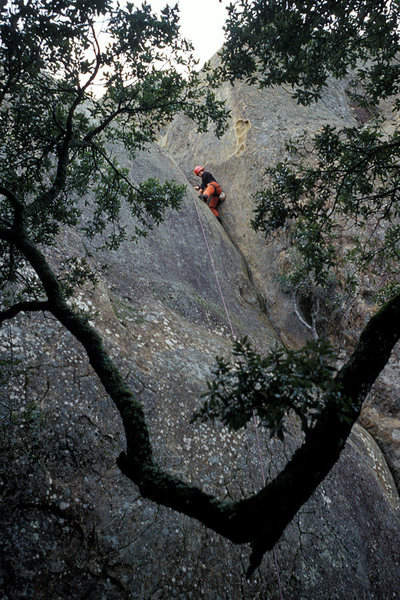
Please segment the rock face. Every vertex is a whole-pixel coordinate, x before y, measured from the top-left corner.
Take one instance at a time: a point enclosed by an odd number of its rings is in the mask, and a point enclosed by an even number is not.
[[[3,444],[1,542],[3,596],[7,599],[188,599],[279,598],[279,581],[284,599],[368,599],[399,598],[400,540],[400,499],[384,457],[371,436],[357,425],[339,462],[287,529],[274,554],[266,555],[259,570],[250,581],[245,578],[249,549],[236,547],[192,520],[141,498],[136,488],[120,474],[115,461],[124,444],[121,424],[115,409],[96,379],[81,348],[54,320],[37,316],[11,322],[0,330],[0,347],[5,383],[1,388],[2,440]],[[134,176],[190,181],[193,164],[205,162],[227,191],[228,198],[223,208],[223,228],[189,187],[181,212],[168,214],[165,222],[137,244],[126,243],[115,255],[94,254],[93,263],[108,262],[109,269],[95,290],[86,289],[75,301],[81,310],[89,311],[110,352],[144,406],[157,459],[168,470],[227,500],[260,488],[260,457],[267,476],[271,479],[290,454],[296,441],[290,437],[284,445],[260,431],[260,456],[253,427],[235,435],[218,426],[190,425],[189,421],[210,376],[215,355],[229,355],[232,333],[249,335],[259,349],[267,349],[281,338],[292,345],[300,345],[308,335],[293,312],[291,300],[277,284],[279,260],[285,242],[267,246],[249,228],[252,195],[262,182],[263,166],[278,157],[285,135],[296,132],[308,118],[306,111],[291,104],[281,89],[267,97],[241,86],[223,90],[235,118],[223,141],[196,134],[190,124],[178,118],[161,144],[138,156],[131,169]],[[340,85],[329,92],[313,116],[315,128],[335,114],[339,123],[353,118]],[[65,232],[51,260],[58,265],[66,254],[77,254],[83,242],[75,231]]]
[[[262,234],[254,232],[250,224],[255,206],[254,199],[256,192],[266,187],[268,181],[265,170],[285,157],[285,141],[290,138],[295,141],[306,129],[312,135],[328,123],[336,128],[362,126],[359,108],[352,103],[346,91],[351,83],[349,79],[341,82],[331,81],[320,102],[309,107],[298,106],[291,97],[289,91],[281,87],[265,90],[239,83],[234,86],[227,84],[218,92],[231,111],[231,126],[220,141],[209,134],[198,135],[186,118],[178,116],[160,140],[190,181],[194,182],[193,165],[202,164],[211,171],[227,193],[227,199],[220,209],[225,230],[245,258],[262,308],[273,328],[290,348],[302,346],[312,333],[299,319],[294,309],[292,294],[288,293],[285,276],[288,266],[287,253],[287,241],[282,237],[266,241]],[[397,485],[400,490],[400,440],[398,372],[398,348],[365,405],[361,419],[362,423],[373,435],[384,451]],[[321,325],[335,340],[337,345],[343,348],[344,355],[349,353],[366,321],[378,308],[368,299],[375,291],[366,276],[361,285],[361,295],[347,299],[335,313],[329,311]],[[386,102],[379,108],[385,120],[384,126],[389,134],[398,125],[390,104]]]
[[[285,143],[288,138],[296,139],[306,130],[314,134],[328,123],[335,127],[354,126],[357,122],[345,91],[346,83],[332,82],[321,101],[310,108],[298,106],[287,91],[281,87],[263,91],[240,82],[233,87],[226,83],[219,93],[231,111],[231,125],[228,132],[219,140],[209,134],[197,134],[189,120],[179,116],[168,129],[161,141],[190,181],[194,181],[193,164],[204,164],[218,180],[227,194],[227,199],[221,210],[224,226],[230,237],[239,246],[249,265],[254,281],[263,301],[264,308],[275,328],[289,346],[303,345],[309,334],[294,313],[291,296],[286,293],[282,281],[282,273],[285,269],[287,240],[281,239],[266,243],[264,236],[251,230],[250,222],[254,215],[254,198],[257,192],[265,188],[268,181],[265,169],[282,160],[285,154]]]

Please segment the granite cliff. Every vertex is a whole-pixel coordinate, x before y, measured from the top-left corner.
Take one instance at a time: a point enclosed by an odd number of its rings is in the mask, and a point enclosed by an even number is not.
[[[225,499],[256,491],[261,485],[258,445],[254,429],[236,435],[218,426],[190,425],[189,421],[209,378],[215,355],[229,355],[232,333],[247,334],[261,351],[281,341],[298,348],[311,334],[294,312],[292,296],[281,283],[281,273],[285,266],[285,239],[267,243],[250,228],[254,194],[264,183],[264,168],[282,155],[285,138],[308,128],[316,130],[328,121],[338,125],[355,123],[357,116],[346,95],[346,83],[333,83],[313,109],[299,108],[283,88],[262,92],[241,84],[220,90],[233,114],[226,136],[217,141],[212,133],[198,135],[190,122],[179,116],[156,144],[128,165],[136,180],[173,178],[188,185],[182,210],[168,213],[165,222],[137,244],[125,243],[115,254],[96,253],[91,260],[96,267],[105,262],[109,267],[94,290],[89,287],[74,299],[82,311],[89,311],[110,352],[144,405],[157,458],[165,468]],[[280,598],[274,554],[267,555],[252,579],[245,578],[249,549],[237,547],[189,519],[141,498],[134,486],[118,471],[115,461],[124,444],[120,419],[94,376],[80,347],[53,319],[36,317],[11,322],[0,330],[0,352],[7,383],[1,390],[3,465],[2,480],[2,578],[5,598],[90,599],[184,599]],[[393,474],[399,483],[399,426],[395,394],[398,363],[396,354],[368,400],[361,425],[356,426],[338,463],[285,532],[275,552],[284,599],[367,599],[400,598],[400,501]],[[193,165],[204,163],[221,182],[228,196],[222,208],[223,227],[193,192]],[[259,431],[261,458],[268,478],[284,464],[297,440],[291,435],[284,445]],[[338,317],[337,322],[345,352],[372,307],[358,299],[354,311]],[[84,243],[75,230],[65,231],[51,259],[56,266],[62,263],[66,254],[78,255]]]

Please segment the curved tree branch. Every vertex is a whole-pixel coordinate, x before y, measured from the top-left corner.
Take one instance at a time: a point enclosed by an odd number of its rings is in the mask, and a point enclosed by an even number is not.
[[[311,331],[314,340],[317,341],[319,338],[316,328],[316,318],[319,312],[319,299],[317,299],[317,305],[316,310],[312,313],[311,317],[312,321],[311,325],[304,319],[302,315],[299,307],[297,301],[297,294],[301,285],[299,284],[294,291],[293,296],[293,305],[294,311],[296,315],[300,321],[307,329]]]
[[[46,202],[51,203],[57,198],[64,188],[67,178],[71,146],[74,138],[73,131],[73,121],[76,110],[83,102],[85,98],[85,89],[91,82],[91,77],[83,87],[77,90],[76,96],[69,108],[66,120],[64,134],[58,138],[59,142],[57,148],[56,174],[53,181],[47,190],[43,191],[29,206],[27,210],[31,215],[37,210],[37,206]],[[97,56],[96,65],[92,77],[94,78],[99,69],[99,60]]]
[[[32,312],[45,311],[49,310],[49,305],[48,301],[23,301],[13,305],[7,309],[0,311],[0,328],[3,321],[11,319],[21,312]]]
[[[161,471],[154,462],[149,435],[142,407],[128,387],[106,350],[98,333],[89,324],[86,318],[76,313],[66,302],[62,288],[55,274],[39,249],[26,237],[18,237],[16,244],[19,250],[34,269],[42,283],[48,298],[48,309],[84,347],[91,365],[99,377],[104,388],[114,402],[121,416],[127,440],[127,449],[117,461],[121,469],[132,481],[138,485],[143,495],[200,520],[223,535],[229,538],[229,512],[226,505],[200,490]]]
[[[0,185],[0,195],[3,195],[10,203],[14,210],[19,211],[24,210],[25,206],[12,191],[7,188],[7,187]]]
[[[359,416],[364,401],[373,384],[387,363],[394,346],[400,338],[400,293],[379,310],[368,322],[362,333],[351,357],[338,373],[336,381],[345,402],[345,410],[339,408],[335,401],[328,401],[317,422],[308,434],[304,443],[295,453],[282,472],[269,484],[255,496],[240,503],[245,511],[250,507],[260,524],[264,512],[271,515],[264,534],[260,534],[254,545],[250,573],[257,567],[264,553],[272,548],[298,510],[308,499],[323,480],[337,461],[354,424]]]
[[[400,337],[400,294],[387,304],[368,322],[350,359],[339,372],[336,379],[342,394],[342,404],[339,409],[337,402],[329,399],[314,427],[309,430],[304,442],[278,476],[249,498],[235,502],[225,503],[162,470],[154,461],[149,435],[142,407],[128,387],[106,350],[98,333],[66,303],[61,286],[44,256],[26,236],[17,236],[16,246],[37,273],[47,294],[49,310],[83,346],[91,364],[120,413],[126,435],[127,447],[117,460],[121,471],[138,486],[143,496],[194,518],[235,543],[251,543],[253,548],[249,574],[258,566],[265,552],[272,549],[289,523],[336,463],[361,409],[362,404],[370,388],[386,364],[393,347]]]

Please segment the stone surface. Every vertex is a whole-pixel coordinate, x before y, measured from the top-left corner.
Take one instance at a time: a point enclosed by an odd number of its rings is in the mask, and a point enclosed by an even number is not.
[[[221,208],[221,213],[225,230],[244,255],[266,312],[272,324],[289,346],[301,346],[309,336],[308,330],[300,323],[293,310],[292,299],[285,289],[284,276],[287,265],[286,252],[288,243],[283,236],[266,242],[263,234],[254,232],[250,225],[255,205],[254,199],[257,191],[264,189],[268,183],[267,168],[274,165],[285,156],[285,141],[290,138],[295,140],[307,129],[311,135],[328,123],[335,127],[356,126],[357,122],[346,92],[348,81],[330,83],[320,102],[310,107],[299,106],[290,96],[290,91],[281,87],[265,90],[260,90],[240,82],[232,86],[226,83],[218,93],[232,113],[228,131],[219,141],[211,133],[197,134],[189,120],[179,115],[161,138],[160,142],[170,153],[189,180],[194,183],[193,165],[202,164],[211,171],[227,193],[227,199]]]
[[[361,126],[366,119],[361,117],[358,109],[350,99],[347,92],[352,83],[350,77],[340,82],[331,79],[319,102],[308,107],[298,106],[290,95],[290,88],[278,87],[263,91],[240,82],[233,86],[226,84],[217,92],[226,102],[231,112],[231,120],[228,130],[221,140],[217,140],[212,133],[197,134],[189,120],[179,114],[159,141],[170,153],[190,181],[194,183],[193,165],[202,164],[211,171],[227,193],[227,199],[221,208],[224,229],[231,240],[240,250],[248,266],[260,305],[274,330],[282,342],[291,347],[300,347],[311,337],[311,331],[297,318],[293,304],[293,295],[289,293],[285,278],[289,264],[287,252],[288,243],[284,236],[271,237],[266,241],[264,235],[253,231],[250,222],[254,216],[255,198],[257,191],[264,189],[268,181],[265,168],[273,166],[285,156],[285,141],[290,138],[295,141],[306,129],[311,136],[328,123],[335,128]],[[400,490],[400,449],[398,437],[399,422],[398,349],[365,405],[361,421],[373,435],[384,452],[397,485]],[[375,289],[369,274],[359,277],[359,293],[356,295],[337,290],[335,300],[340,305],[334,310],[321,304],[319,328],[331,337],[335,345],[342,349],[343,359],[350,354],[359,335],[367,320],[378,308],[371,299]],[[385,120],[383,128],[390,134],[398,124],[389,101],[381,103],[380,111]],[[340,241],[344,250],[347,242],[345,233]]]
[[[196,135],[188,123],[177,120],[161,146],[139,155],[130,167],[137,178],[173,178],[182,183],[191,178],[195,147],[204,149],[195,162],[205,162],[221,179],[229,197],[223,208],[224,229],[189,187],[181,212],[169,212],[165,222],[137,244],[126,243],[116,254],[94,253],[95,266],[107,261],[109,269],[95,290],[87,289],[74,298],[79,309],[90,313],[112,356],[144,405],[157,458],[166,469],[224,498],[235,498],[259,489],[261,480],[259,458],[254,427],[235,435],[218,426],[191,425],[189,421],[210,376],[216,354],[229,355],[232,334],[248,334],[262,351],[281,339],[295,346],[308,337],[292,310],[291,300],[278,285],[277,264],[284,242],[267,246],[250,231],[251,197],[263,177],[262,166],[277,157],[288,131],[296,132],[308,117],[303,109],[290,105],[284,90],[275,90],[270,99],[242,87],[223,90],[234,112],[234,123],[222,141],[215,144],[214,163],[209,156],[210,137]],[[0,329],[0,360],[8,383],[1,388],[2,443],[1,504],[1,570],[3,597],[8,600],[35,599],[57,600],[184,599],[268,599],[280,598],[274,555],[266,555],[261,567],[250,581],[245,578],[250,548],[235,546],[190,519],[145,500],[116,467],[115,461],[125,442],[118,414],[93,374],[80,347],[52,318],[36,316],[15,320]],[[284,599],[400,599],[400,506],[398,494],[383,455],[366,430],[357,425],[337,465],[287,529],[275,550]],[[260,431],[261,458],[268,479],[282,467],[298,441],[293,433],[283,445]],[[352,119],[340,86],[329,92],[318,110],[337,115],[337,120]],[[82,241],[75,231],[67,231],[51,258],[56,266],[68,254],[78,254]],[[209,258],[203,233],[203,228],[212,254]]]

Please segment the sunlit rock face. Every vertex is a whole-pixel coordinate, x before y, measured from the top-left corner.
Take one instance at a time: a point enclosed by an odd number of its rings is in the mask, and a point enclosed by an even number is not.
[[[384,456],[368,432],[357,426],[334,469],[285,532],[276,549],[277,574],[273,553],[265,556],[260,569],[249,581],[245,577],[250,548],[235,546],[190,519],[141,498],[136,488],[119,472],[115,461],[125,444],[118,414],[94,375],[80,346],[51,318],[39,316],[15,320],[0,330],[0,359],[7,383],[1,388],[2,442],[2,509],[1,513],[2,583],[5,599],[190,599],[279,598],[279,581],[284,599],[399,598],[400,500]],[[284,259],[285,241],[267,244],[250,229],[253,194],[263,182],[263,169],[281,154],[284,138],[309,124],[316,128],[336,115],[337,123],[351,123],[353,118],[342,85],[331,87],[311,119],[308,112],[293,104],[284,90],[263,93],[243,87],[223,89],[234,118],[226,136],[218,143],[211,134],[199,136],[190,123],[178,118],[159,145],[140,155],[129,167],[137,181],[152,177],[189,184],[181,211],[168,213],[165,222],[137,244],[127,242],[111,256],[96,252],[91,259],[96,268],[106,262],[109,268],[94,291],[89,287],[76,295],[75,304],[90,315],[115,361],[144,406],[157,459],[167,470],[229,501],[261,488],[260,459],[268,480],[283,466],[299,440],[295,422],[285,444],[270,439],[267,433],[260,430],[260,452],[253,427],[236,435],[221,427],[190,424],[190,418],[211,375],[215,354],[229,356],[233,335],[248,335],[261,352],[282,340],[296,347],[310,335],[294,313],[291,296],[279,285],[279,265]],[[204,162],[226,189],[228,197],[222,209],[223,227],[191,189],[193,165]],[[50,259],[57,268],[67,254],[78,254],[84,243],[76,231],[65,231]],[[127,213],[124,221],[135,227]]]
[[[291,295],[286,293],[283,281],[287,260],[286,253],[288,242],[284,237],[266,243],[264,236],[251,230],[250,220],[254,217],[255,195],[267,185],[266,169],[283,160],[286,154],[285,143],[290,137],[294,141],[307,129],[312,135],[328,123],[335,127],[351,126],[357,123],[346,93],[347,82],[332,82],[320,102],[312,107],[299,106],[290,96],[290,91],[280,87],[264,91],[240,82],[234,85],[225,84],[217,94],[225,100],[231,115],[230,125],[225,135],[219,141],[212,133],[198,134],[190,121],[179,115],[160,140],[190,181],[194,182],[193,165],[202,164],[213,173],[227,194],[227,199],[221,210],[224,226],[229,235],[241,249],[249,265],[254,280],[263,300],[265,310],[284,341],[291,346],[302,345],[308,333],[293,311]]]
[[[240,82],[234,85],[226,84],[217,92],[225,101],[232,115],[227,133],[219,141],[212,133],[198,134],[190,121],[179,115],[160,140],[189,180],[194,183],[193,165],[204,164],[221,184],[228,197],[221,208],[224,229],[246,260],[260,303],[271,325],[282,341],[290,347],[300,347],[312,334],[307,306],[310,297],[300,298],[295,311],[293,293],[287,284],[286,276],[290,266],[288,241],[284,235],[265,239],[264,234],[254,232],[250,222],[254,217],[255,195],[269,184],[266,169],[287,157],[285,142],[289,139],[295,142],[306,130],[310,137],[327,124],[337,128],[363,126],[369,115],[350,99],[349,90],[353,89],[354,81],[349,77],[342,81],[330,81],[320,101],[308,107],[298,106],[291,96],[289,88],[259,89]],[[399,352],[396,348],[387,367],[366,403],[360,420],[373,435],[384,452],[398,488],[400,487],[400,447]],[[359,275],[359,295],[336,290],[338,306],[334,311],[320,303],[316,329],[326,334],[342,349],[343,359],[349,355],[366,321],[378,309],[371,299],[375,290],[371,277]],[[389,135],[399,123],[390,101],[384,101],[379,108],[384,121],[383,127]],[[339,240],[345,249],[347,241],[345,231]]]

